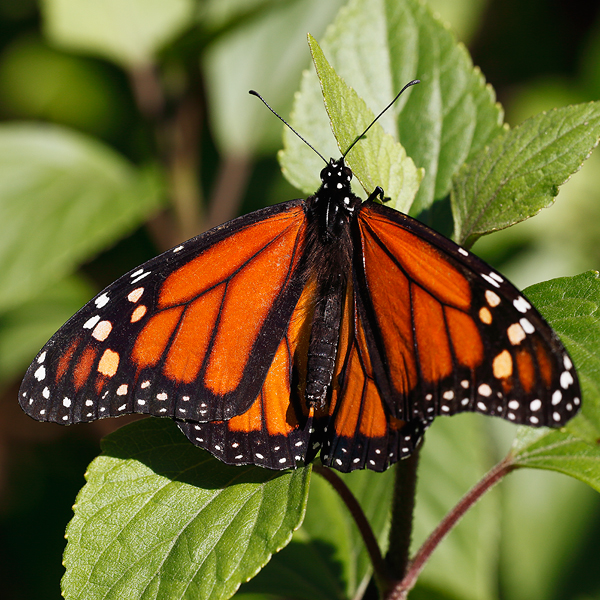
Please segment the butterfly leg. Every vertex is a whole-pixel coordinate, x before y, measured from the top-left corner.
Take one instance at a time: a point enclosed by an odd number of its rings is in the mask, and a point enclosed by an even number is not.
[[[388,202],[392,199],[391,198],[385,197],[383,188],[379,186],[377,186],[370,195],[367,200],[367,202],[371,201],[375,201],[378,197],[382,203]]]

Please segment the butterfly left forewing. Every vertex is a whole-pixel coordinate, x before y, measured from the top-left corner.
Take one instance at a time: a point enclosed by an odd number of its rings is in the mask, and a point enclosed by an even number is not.
[[[387,391],[385,401],[398,418],[432,419],[434,415],[448,415],[467,410],[500,416],[516,423],[538,426],[561,426],[578,411],[580,403],[580,388],[571,359],[556,335],[536,310],[512,284],[478,258],[417,221],[387,207],[370,202],[363,204],[358,218],[361,260],[357,261],[359,293],[364,300],[371,332],[371,344],[383,358],[384,376],[378,371],[380,388]]]
[[[301,201],[291,201],[237,219],[168,251],[121,278],[85,306],[57,332],[37,356],[24,378],[19,395],[22,408],[34,418],[66,424],[134,412],[199,420],[228,418],[245,411],[259,392],[302,289],[296,274],[303,250],[303,238],[306,221]]]

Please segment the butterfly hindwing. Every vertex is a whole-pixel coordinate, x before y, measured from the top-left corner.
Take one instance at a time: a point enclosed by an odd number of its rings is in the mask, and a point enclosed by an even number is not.
[[[324,431],[321,457],[322,463],[344,472],[366,468],[377,471],[382,471],[413,452],[429,423],[417,419],[409,422],[395,418],[384,401],[374,373],[374,364],[377,360],[377,350],[368,344],[364,318],[359,306],[360,298],[354,295],[351,284],[345,298],[337,363],[331,399],[326,415],[317,415],[317,420]]]
[[[518,424],[560,426],[577,412],[580,401],[579,385],[569,356],[556,335],[537,311],[516,288],[477,257],[413,219],[383,205],[367,202],[362,205],[358,217],[361,259],[358,263],[358,292],[369,314],[368,325],[371,330],[371,355],[383,357],[378,384],[387,394],[389,408],[397,418],[426,420],[438,415],[449,415],[463,411],[476,411],[503,417]]]
[[[293,467],[313,459],[321,444],[312,445],[319,436],[312,426],[312,417],[302,393],[305,387],[306,358],[316,287],[313,280],[304,287],[259,393],[252,404],[244,413],[226,420],[203,423],[189,422],[178,422],[180,429],[192,443],[209,451],[225,463],[234,465],[253,464],[279,470]]]
[[[306,220],[301,200],[297,200],[254,212],[194,238],[159,256],[119,279],[86,305],[58,331],[40,352],[26,374],[20,392],[20,403],[25,411],[38,420],[49,420],[65,424],[136,412],[204,421],[228,418],[246,411],[259,392],[302,290],[296,275],[302,255]]]

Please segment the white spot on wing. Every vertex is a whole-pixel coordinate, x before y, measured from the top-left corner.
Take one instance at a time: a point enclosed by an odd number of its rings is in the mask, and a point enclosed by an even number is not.
[[[491,285],[497,288],[501,287],[500,286],[498,282],[486,274],[482,273],[481,272],[481,277],[487,282]]]
[[[487,397],[491,395],[492,394],[492,390],[490,386],[489,385],[484,383],[479,386],[478,389],[479,394],[480,394]]]
[[[132,285],[137,283],[149,275],[150,275],[150,271],[143,273],[133,280],[131,282]]]
[[[531,305],[521,296],[518,297],[518,298],[513,301],[513,305],[517,311],[521,312],[522,313],[526,313],[531,307]]]
[[[563,389],[567,389],[574,381],[573,377],[572,376],[569,371],[565,371],[561,374],[560,379],[560,384]]]
[[[95,315],[89,319],[84,323],[83,328],[90,329],[94,328],[96,324],[100,321],[100,317],[99,315]]]
[[[45,378],[46,374],[46,370],[44,366],[42,365],[34,372],[34,376],[37,381],[41,381]]]
[[[540,399],[536,399],[530,402],[530,410],[534,412],[539,410],[541,408],[542,404],[541,400]]]
[[[501,301],[501,299],[496,293],[491,290],[486,290],[485,295],[485,296],[487,302],[490,307],[495,307],[499,305]]]
[[[523,329],[527,334],[531,334],[535,331],[535,327],[533,326],[529,320],[523,317],[519,321]]]
[[[108,304],[110,300],[109,296],[105,293],[100,296],[96,298],[94,302],[97,308],[102,308]]]

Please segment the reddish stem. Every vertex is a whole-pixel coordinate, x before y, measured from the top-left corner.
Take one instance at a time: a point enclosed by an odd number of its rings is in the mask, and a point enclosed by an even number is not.
[[[415,586],[418,577],[434,550],[460,519],[483,495],[505,476],[516,468],[511,456],[508,456],[489,471],[455,506],[444,518],[421,547],[415,556],[409,564],[406,574],[402,580],[395,585],[390,593],[386,596],[386,600],[406,600],[409,591]]]

